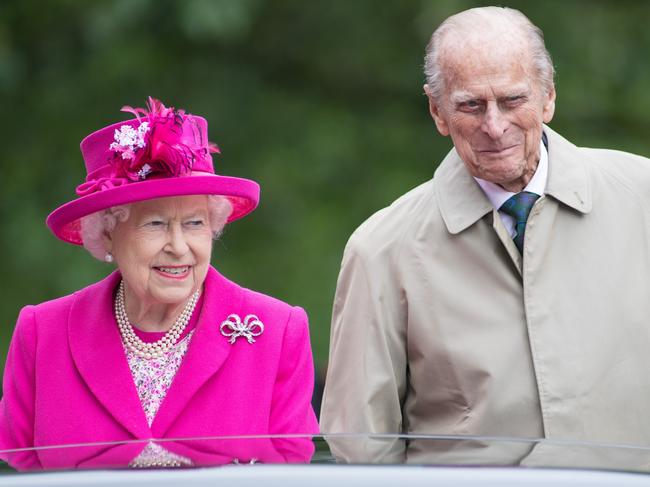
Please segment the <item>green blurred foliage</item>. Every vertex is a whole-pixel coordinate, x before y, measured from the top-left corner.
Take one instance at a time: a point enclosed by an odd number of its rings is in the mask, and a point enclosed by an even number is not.
[[[0,119],[2,137],[0,203],[3,274],[0,308],[0,360],[4,355],[19,307],[66,294],[106,276],[111,267],[93,260],[83,249],[57,241],[43,223],[49,211],[71,198],[85,175],[77,143],[91,131],[129,116],[119,113],[121,105],[144,106],[148,94],[210,120],[210,138],[224,151],[215,161],[218,173],[252,178],[262,185],[261,205],[253,215],[230,226],[215,247],[213,264],[236,282],[306,308],[309,313],[316,363],[326,364],[330,312],[342,251],[350,233],[368,216],[429,177],[452,144],[437,134],[428,114],[421,71],[423,50],[433,29],[450,14],[489,2],[462,0],[331,0],[323,3],[300,0],[44,0],[36,1],[4,0],[0,5]],[[650,29],[646,28],[650,4],[644,1],[551,0],[538,2],[512,1],[508,5],[523,10],[544,32],[557,69],[558,108],[552,126],[579,145],[615,148],[650,155],[650,139],[645,135],[650,121]]]

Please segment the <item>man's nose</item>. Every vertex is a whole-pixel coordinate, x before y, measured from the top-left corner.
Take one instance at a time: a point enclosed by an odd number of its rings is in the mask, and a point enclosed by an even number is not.
[[[499,139],[504,134],[508,127],[509,123],[505,114],[501,110],[496,102],[489,102],[487,105],[482,126],[482,130],[492,139]]]
[[[168,241],[166,245],[165,250],[179,256],[183,255],[187,253],[189,249],[189,247],[187,243],[186,236],[181,226],[173,224],[169,228],[168,237]]]

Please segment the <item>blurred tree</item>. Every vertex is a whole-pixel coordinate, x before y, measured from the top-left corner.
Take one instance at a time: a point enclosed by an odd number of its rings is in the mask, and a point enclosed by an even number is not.
[[[0,312],[0,358],[2,362],[19,307],[64,295],[103,277],[111,268],[94,260],[83,250],[54,240],[43,223],[49,211],[71,198],[85,175],[77,143],[92,130],[128,117],[118,112],[121,105],[143,106],[148,94],[209,119],[211,137],[224,151],[216,160],[217,172],[256,179],[262,186],[261,206],[252,216],[231,226],[215,247],[213,262],[222,272],[239,283],[305,307],[309,311],[316,363],[322,367],[326,364],[331,303],[343,248],[350,233],[369,215],[430,176],[452,144],[435,133],[422,92],[421,55],[431,33],[442,20],[454,12],[490,2],[463,0],[424,0],[303,2],[296,0],[124,0],[85,2],[69,0],[5,1],[0,6],[0,131],[3,135],[0,189],[0,249],[5,257]],[[543,29],[557,68],[558,108],[552,125],[578,144],[615,148],[650,155],[650,139],[645,135],[650,114],[650,32],[646,24],[648,5],[645,1],[549,0],[542,2],[511,1],[509,5],[520,9]]]

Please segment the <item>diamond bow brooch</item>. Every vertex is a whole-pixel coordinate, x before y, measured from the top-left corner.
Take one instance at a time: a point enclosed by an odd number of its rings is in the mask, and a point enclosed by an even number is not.
[[[221,323],[220,328],[221,334],[229,339],[229,344],[234,344],[237,338],[241,337],[245,337],[250,345],[255,342],[255,338],[262,334],[264,330],[264,326],[257,316],[252,314],[247,315],[242,322],[241,318],[236,314],[230,314],[226,320]]]

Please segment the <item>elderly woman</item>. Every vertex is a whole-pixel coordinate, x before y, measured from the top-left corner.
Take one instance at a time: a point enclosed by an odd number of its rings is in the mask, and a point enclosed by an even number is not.
[[[317,424],[310,403],[313,386],[313,369],[306,313],[301,309],[236,285],[210,266],[212,243],[226,223],[241,218],[256,207],[260,189],[254,181],[215,175],[210,154],[219,150],[207,140],[207,121],[149,98],[148,110],[127,108],[136,118],[95,131],[80,143],[88,175],[85,182],[77,188],[77,198],[55,210],[46,222],[58,239],[85,247],[92,255],[118,267],[108,277],[70,295],[21,310],[8,354],[0,406],[0,450],[95,442],[243,435],[316,434]],[[22,469],[76,466],[88,461],[88,451],[41,449],[4,453],[10,464]],[[309,438],[274,441],[272,452],[238,461],[309,461],[314,449]],[[166,450],[165,443],[142,442],[130,463],[137,466],[153,457],[159,462],[169,458],[182,465],[192,464],[192,458]]]

